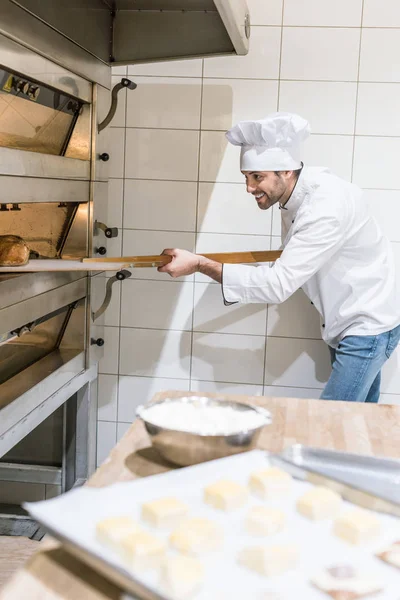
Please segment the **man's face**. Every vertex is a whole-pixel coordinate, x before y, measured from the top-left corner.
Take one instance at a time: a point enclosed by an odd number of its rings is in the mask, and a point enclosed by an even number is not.
[[[277,174],[272,171],[242,171],[246,179],[247,192],[253,195],[260,209],[266,210],[279,201],[283,202],[287,200],[286,198],[289,185],[289,179],[291,172],[280,172]]]

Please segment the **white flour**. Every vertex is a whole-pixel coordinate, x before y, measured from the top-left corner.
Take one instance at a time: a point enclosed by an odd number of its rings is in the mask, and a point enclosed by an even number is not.
[[[141,412],[141,416],[152,424],[171,429],[193,433],[214,435],[218,434],[225,435],[232,434],[262,426],[269,422],[268,416],[252,410],[238,410],[230,406],[209,405],[198,401],[190,402],[177,400],[148,407]]]

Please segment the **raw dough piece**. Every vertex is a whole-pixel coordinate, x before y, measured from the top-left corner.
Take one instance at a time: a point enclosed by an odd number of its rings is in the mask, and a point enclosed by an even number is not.
[[[248,533],[257,536],[264,536],[276,534],[284,529],[285,521],[285,515],[282,511],[272,508],[268,508],[264,506],[256,506],[248,511],[245,521],[245,526]]]
[[[231,480],[221,480],[206,487],[204,491],[204,501],[208,504],[219,510],[230,511],[242,507],[248,499],[248,492],[245,487]]]
[[[125,537],[120,542],[121,555],[128,566],[133,569],[138,571],[157,568],[160,564],[165,552],[166,547],[166,543],[162,540],[145,531],[142,531]]]
[[[195,555],[219,549],[223,541],[223,531],[213,522],[204,518],[191,518],[183,521],[178,527],[170,536],[170,544],[176,550],[185,554],[193,554]]]
[[[179,555],[175,555],[166,558],[163,562],[161,569],[160,586],[175,599],[185,600],[193,596],[200,589],[204,576],[204,570],[202,564],[196,559],[190,557]]]
[[[320,590],[330,596],[335,600],[357,600],[366,596],[370,596],[375,594],[383,589],[379,581],[367,571],[363,572],[357,570],[350,565],[339,565],[324,570],[311,579],[311,583]]]
[[[256,546],[246,548],[239,553],[238,560],[239,564],[262,575],[269,577],[281,574],[295,567],[298,560],[298,550],[297,546],[291,545],[273,545],[269,546]]]
[[[134,521],[131,517],[122,516],[120,517],[113,517],[104,519],[96,524],[96,536],[98,541],[108,547],[120,553],[121,541],[126,536],[135,534],[143,530],[142,529],[139,524]]]
[[[385,549],[385,550],[377,554],[377,557],[389,564],[400,569],[400,541],[396,541]]]
[[[289,490],[291,485],[292,479],[291,475],[280,469],[275,467],[271,467],[266,469],[255,472],[250,476],[249,485],[252,492],[261,499],[265,499],[279,495],[286,494]]]
[[[319,520],[333,518],[337,513],[340,507],[342,501],[340,495],[328,488],[316,486],[304,494],[297,502],[297,509],[300,514],[313,520]]]
[[[188,514],[188,506],[176,498],[174,497],[166,497],[145,503],[142,506],[142,519],[154,527],[165,528],[173,527],[183,518]]]
[[[380,520],[373,514],[361,509],[354,509],[349,511],[337,519],[334,524],[334,532],[337,536],[354,545],[363,545],[372,541],[378,537],[380,530]]]

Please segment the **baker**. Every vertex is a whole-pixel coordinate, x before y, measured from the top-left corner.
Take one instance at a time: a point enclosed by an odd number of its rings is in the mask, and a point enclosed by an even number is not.
[[[247,189],[262,210],[268,210],[278,202],[281,212],[282,255],[274,264],[257,266],[222,264],[181,249],[166,249],[163,253],[172,256],[172,261],[158,270],[174,277],[188,275],[198,271],[221,283],[225,305],[237,303],[259,303],[280,304],[301,287],[320,314],[322,338],[329,345],[332,367],[331,375],[321,395],[321,399],[367,402],[378,402],[380,393],[381,369],[398,344],[400,337],[400,297],[396,285],[395,266],[389,242],[382,234],[376,222],[369,213],[362,190],[355,185],[341,179],[325,168],[304,166],[301,160],[303,143],[311,133],[308,122],[296,114],[274,113],[262,120],[241,122],[226,133],[229,143],[241,147],[241,170],[245,178]]]

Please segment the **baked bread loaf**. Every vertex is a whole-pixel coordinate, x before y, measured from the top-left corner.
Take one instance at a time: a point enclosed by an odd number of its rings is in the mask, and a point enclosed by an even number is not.
[[[2,235],[0,238],[0,267],[15,266],[22,266],[28,263],[30,252],[29,248],[21,237],[13,235]]]

